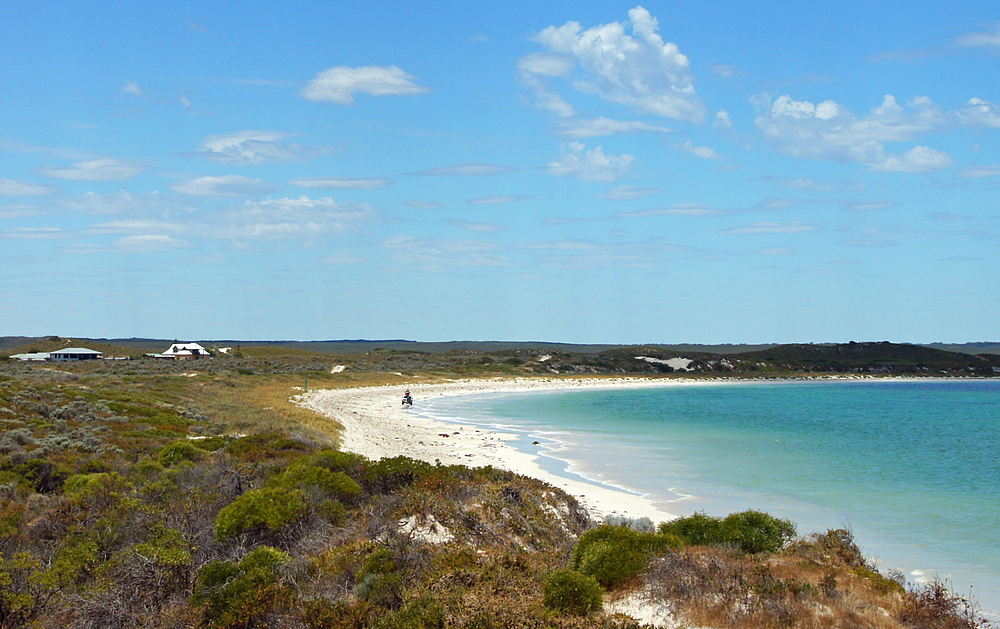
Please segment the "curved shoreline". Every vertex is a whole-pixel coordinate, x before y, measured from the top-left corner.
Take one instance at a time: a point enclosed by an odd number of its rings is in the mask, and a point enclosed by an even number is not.
[[[320,389],[298,395],[292,400],[303,407],[340,422],[344,427],[340,448],[374,459],[403,455],[433,463],[458,464],[475,467],[491,466],[542,480],[571,494],[594,516],[621,515],[635,518],[648,517],[654,522],[668,521],[679,516],[659,509],[643,496],[628,490],[574,476],[556,473],[545,468],[539,461],[540,456],[519,450],[509,443],[521,435],[477,427],[468,423],[444,421],[415,414],[401,408],[399,400],[405,387],[411,388],[418,403],[422,400],[482,393],[514,393],[591,388],[595,389],[684,386],[704,386],[734,382],[729,380],[625,378],[499,378],[490,380],[472,379],[433,384],[405,380],[402,384],[342,389]]]

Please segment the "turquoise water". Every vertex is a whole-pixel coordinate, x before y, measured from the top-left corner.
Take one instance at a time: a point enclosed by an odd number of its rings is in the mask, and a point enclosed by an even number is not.
[[[986,611],[1000,610],[1000,381],[931,380],[927,381],[828,381],[723,384],[461,396],[420,404],[422,413],[518,433],[517,447],[539,453],[548,469],[644,494],[662,510],[680,515],[702,510],[717,516],[752,507],[793,520],[801,533],[851,527],[860,546],[884,570],[899,570],[911,583],[941,577],[958,593],[975,596]]]

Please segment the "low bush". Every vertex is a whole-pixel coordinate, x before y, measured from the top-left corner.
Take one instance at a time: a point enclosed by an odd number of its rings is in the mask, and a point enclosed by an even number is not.
[[[165,467],[171,467],[183,461],[198,461],[207,453],[187,440],[178,440],[166,445],[160,450],[157,459],[160,464]]]
[[[280,581],[281,567],[292,560],[289,555],[275,548],[262,546],[250,552],[240,562],[224,561],[212,561],[203,568],[198,578],[194,592],[193,603],[207,603],[205,615],[212,627],[245,627],[268,626],[265,619],[276,610],[286,606],[291,599],[291,590]]]
[[[214,527],[216,539],[220,540],[257,529],[275,533],[298,518],[305,512],[306,504],[300,491],[274,488],[250,490],[219,511]]]
[[[661,554],[682,545],[681,539],[671,534],[643,533],[629,528],[604,525],[584,533],[579,539],[573,553],[573,568],[596,579],[598,583],[607,588],[612,588],[635,577],[645,569],[649,555],[655,553]]]
[[[750,554],[769,552],[776,552],[795,537],[795,527],[790,521],[778,518],[756,510],[748,510],[731,514],[724,518],[713,517],[701,512],[661,524],[658,529],[660,533],[677,535],[686,545],[699,546],[731,546]]]
[[[548,608],[559,612],[578,615],[585,615],[602,609],[603,599],[603,590],[597,580],[592,576],[573,570],[557,570],[549,575],[544,584],[544,605]]]

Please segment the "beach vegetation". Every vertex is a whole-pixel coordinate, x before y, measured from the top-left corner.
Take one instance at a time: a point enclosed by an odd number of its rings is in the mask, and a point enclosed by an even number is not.
[[[549,608],[560,612],[585,616],[593,612],[600,611],[603,605],[603,589],[593,576],[576,571],[563,569],[555,571],[546,578],[544,585],[544,605]]]
[[[727,546],[752,554],[777,552],[795,538],[795,526],[788,520],[777,518],[766,513],[755,510],[748,510],[728,515],[724,518],[713,517],[701,512],[660,524],[659,533],[677,535],[686,545],[719,546]]]
[[[717,519],[700,513],[651,531],[648,520],[610,517],[597,527],[576,499],[542,481],[497,468],[437,464],[399,457],[375,461],[337,449],[336,424],[289,402],[309,376],[309,386],[398,385],[399,373],[462,358],[386,350],[363,360],[409,367],[391,372],[364,371],[362,363],[337,356],[336,363],[353,365],[347,373],[330,374],[330,360],[306,352],[283,355],[247,346],[243,355],[183,364],[146,360],[60,366],[59,372],[12,362],[0,363],[0,605],[0,627],[142,628],[213,627],[276,627],[376,629],[432,627],[566,629],[635,629],[639,623],[611,610],[620,599],[673,611],[679,626],[734,628],[781,627],[982,628],[972,605],[938,585],[912,586],[866,562],[849,531],[837,530],[788,542],[789,531],[780,519],[757,513]],[[556,349],[544,353],[514,350],[478,367],[491,373],[546,368],[624,369],[638,352],[582,359]],[[454,372],[422,372],[428,381]],[[673,357],[646,347],[642,355]],[[504,364],[512,356],[522,365]]]

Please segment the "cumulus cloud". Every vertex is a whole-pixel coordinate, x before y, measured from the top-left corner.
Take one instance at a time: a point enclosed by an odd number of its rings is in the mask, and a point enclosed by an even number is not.
[[[549,26],[535,36],[534,40],[546,48],[546,52],[525,56],[519,62],[521,81],[535,92],[541,105],[556,110],[544,101],[555,96],[565,110],[569,105],[547,85],[555,78],[565,79],[572,88],[579,92],[596,95],[607,101],[632,107],[645,113],[691,122],[701,122],[705,115],[705,106],[695,92],[689,61],[674,43],[665,42],[658,33],[660,23],[645,8],[638,6],[628,12],[628,21],[614,22],[585,29],[579,22],[571,21],[561,26]]]
[[[614,135],[640,133],[671,133],[672,129],[637,121],[618,121],[603,116],[593,119],[579,119],[567,120],[556,128],[557,135],[568,140],[577,140],[595,137]]]
[[[304,99],[314,102],[328,102],[345,106],[354,104],[354,94],[359,93],[375,96],[402,95],[416,95],[431,92],[430,88],[414,83],[415,77],[405,72],[396,66],[381,67],[375,66],[353,67],[337,66],[321,72],[299,92]]]
[[[91,181],[126,181],[143,172],[146,168],[138,163],[121,161],[111,158],[97,158],[77,162],[68,167],[46,166],[38,169],[39,174],[47,177],[66,180]]]
[[[47,195],[55,192],[57,188],[17,180],[5,179],[0,178],[0,196],[28,196]]]
[[[226,197],[253,196],[267,194],[273,190],[273,186],[261,180],[237,175],[227,175],[223,176],[209,176],[176,183],[168,186],[173,190],[182,194],[199,197],[208,196],[222,196]]]
[[[394,182],[390,178],[354,178],[332,177],[314,177],[312,178],[299,178],[291,180],[289,183],[298,187],[318,189],[378,189],[390,186]]]
[[[635,158],[629,154],[615,155],[607,155],[600,146],[593,149],[587,150],[585,145],[579,142],[562,143],[560,160],[548,163],[547,169],[551,174],[560,175],[570,175],[586,181],[614,182],[631,168]]]
[[[311,158],[323,155],[329,152],[327,148],[302,146],[293,142],[284,143],[279,141],[289,136],[289,134],[278,132],[247,130],[238,133],[207,136],[196,153],[213,162],[250,165],[258,165],[268,163],[303,162]]]
[[[443,167],[408,173],[412,175],[429,176],[480,176],[504,174],[514,172],[515,168],[491,164],[472,163],[447,167]]]
[[[959,111],[957,115],[962,123],[967,126],[996,128],[1000,128],[1000,107],[993,103],[977,98],[973,98],[968,101],[963,109]]]
[[[942,168],[951,164],[950,156],[925,146],[918,146],[903,154],[887,154],[884,144],[911,141],[926,133],[940,130],[950,125],[950,118],[925,97],[917,97],[902,107],[892,95],[885,96],[881,105],[871,110],[863,117],[857,117],[840,104],[830,100],[815,104],[808,101],[796,101],[786,94],[773,101],[765,94],[751,99],[757,109],[755,123],[777,151],[797,157],[861,163],[876,171],[921,172]]]
[[[664,192],[659,188],[626,186],[628,185],[622,185],[614,188],[600,197],[611,200],[630,200]]]

